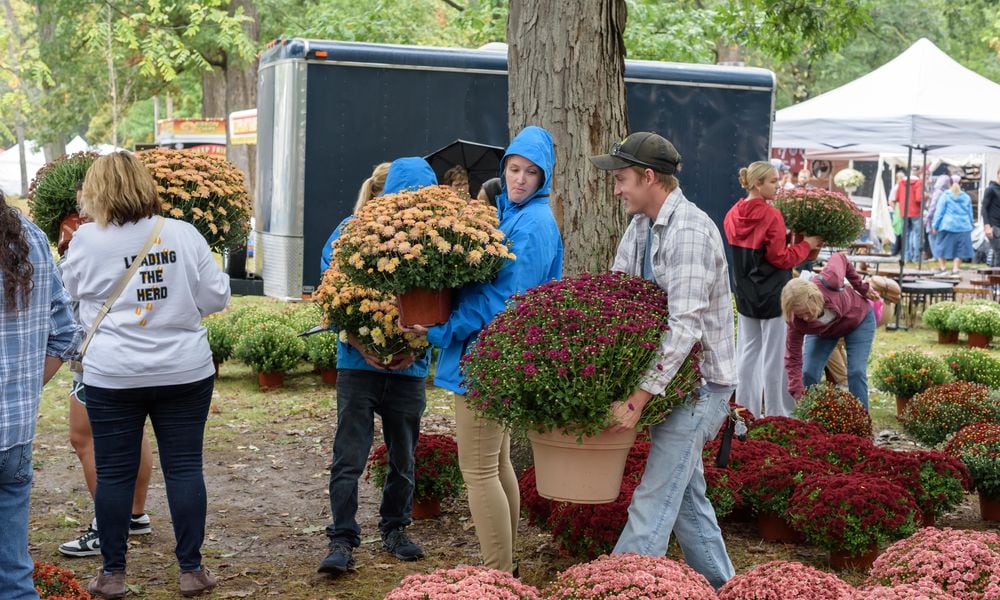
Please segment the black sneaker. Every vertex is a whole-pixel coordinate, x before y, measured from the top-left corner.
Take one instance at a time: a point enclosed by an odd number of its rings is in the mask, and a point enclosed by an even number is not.
[[[151,527],[151,522],[149,516],[145,513],[140,515],[131,517],[129,527],[129,535],[141,535],[150,534],[152,530]]]
[[[353,570],[355,565],[353,558],[353,549],[347,543],[336,541],[330,543],[330,551],[320,564],[317,572],[337,575],[342,574],[349,570]]]
[[[420,546],[409,540],[403,528],[399,528],[382,534],[382,545],[385,550],[392,554],[400,560],[409,561],[416,560],[424,557],[424,554]]]
[[[58,549],[61,554],[70,557],[83,557],[100,555],[100,543],[97,529],[91,525],[83,534],[76,539],[60,545]]]

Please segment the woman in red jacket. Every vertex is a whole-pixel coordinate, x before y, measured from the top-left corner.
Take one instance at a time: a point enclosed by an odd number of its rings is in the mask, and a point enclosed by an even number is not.
[[[786,229],[781,213],[771,205],[779,186],[778,173],[768,161],[757,161],[739,171],[740,183],[749,193],[731,208],[724,219],[724,230],[733,254],[732,270],[738,317],[737,352],[739,381],[736,392],[736,401],[756,416],[790,416],[794,406],[782,373],[786,328],[781,316],[779,300],[782,288],[791,278],[791,267],[802,262],[810,250],[821,246],[821,238],[813,236],[792,246],[786,245]]]
[[[859,275],[842,253],[833,254],[823,271],[809,280],[798,278],[787,283],[781,293],[781,309],[788,326],[785,360],[789,391],[796,399],[800,398],[804,389],[819,382],[828,359],[840,337],[845,340],[849,391],[868,409],[867,365],[876,327],[876,320],[868,300],[875,300],[880,297]],[[845,286],[845,277],[851,286]]]

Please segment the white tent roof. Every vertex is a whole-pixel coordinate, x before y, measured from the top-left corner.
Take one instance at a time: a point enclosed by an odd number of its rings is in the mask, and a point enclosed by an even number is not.
[[[21,195],[20,158],[19,146],[16,144],[0,154],[0,189],[7,195]],[[26,141],[25,146],[25,151],[28,183],[32,180],[35,174],[45,163],[44,157],[41,146],[35,146],[34,142]]]
[[[962,151],[1000,152],[1000,86],[957,63],[927,39],[921,39],[889,63],[860,78],[824,94],[777,112],[773,132],[773,146],[791,148],[855,149],[871,153],[886,152],[906,153],[906,146],[945,150],[939,147],[960,146]]]

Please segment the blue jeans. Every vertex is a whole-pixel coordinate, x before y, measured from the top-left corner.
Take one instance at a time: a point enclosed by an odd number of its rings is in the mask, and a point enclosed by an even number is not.
[[[628,512],[628,521],[614,549],[615,554],[631,552],[652,556],[665,556],[670,532],[674,532],[687,563],[718,589],[736,573],[728,556],[712,505],[707,498],[702,453],[705,444],[716,436],[728,413],[728,402],[733,388],[716,388],[712,391],[706,386],[695,392],[701,396],[696,403],[675,409],[664,422],[650,428],[651,447],[642,481],[635,491]]]
[[[207,496],[203,473],[203,448],[204,432],[214,386],[214,375],[202,380],[185,384],[127,389],[111,389],[86,385],[87,411],[93,433],[97,481],[95,509],[105,571],[124,572],[131,508],[140,458],[141,441],[147,416],[152,423],[158,444],[158,450],[176,542],[175,553],[182,572],[201,568],[201,547],[204,539],[207,504]]]
[[[28,549],[29,504],[33,474],[32,467],[32,444],[29,442],[0,451],[0,533],[0,592],[5,600],[39,599],[39,595],[35,590],[32,577],[33,562]]]
[[[414,487],[414,454],[419,434],[420,420],[426,404],[426,384],[423,378],[358,370],[340,369],[337,381],[337,427],[334,440],[329,489],[332,523],[325,528],[329,540],[344,542],[353,547],[360,546],[360,528],[356,520],[358,504],[358,482],[364,470],[373,442],[375,413],[381,415],[383,436],[387,447],[389,467],[380,508],[379,529],[383,534],[410,524]]]
[[[847,363],[848,389],[868,411],[869,403],[867,372],[867,364],[877,326],[873,311],[869,309],[868,313],[860,325],[844,337]],[[804,340],[803,357],[803,384],[806,388],[819,382],[829,358],[840,338],[832,338],[807,335]]]
[[[923,230],[923,226],[921,217],[913,217],[907,219],[906,240],[906,251],[904,259],[906,261],[913,262],[919,259],[922,246]]]

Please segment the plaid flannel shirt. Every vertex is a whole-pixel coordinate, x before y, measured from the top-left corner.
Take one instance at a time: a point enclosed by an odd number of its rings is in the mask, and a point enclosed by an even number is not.
[[[704,353],[700,369],[704,381],[733,387],[737,383],[735,351],[734,321],[727,260],[718,228],[706,213],[687,200],[679,188],[669,194],[650,230],[650,219],[641,213],[632,219],[618,247],[612,270],[641,276],[647,236],[652,231],[652,267],[657,284],[667,293],[669,310],[669,330],[662,338],[658,354],[644,376],[639,388],[655,395],[662,393],[676,373],[696,342],[701,342]]]
[[[0,402],[0,451],[31,442],[34,436],[38,407],[41,396],[45,357],[54,356],[66,361],[73,357],[82,337],[82,330],[73,317],[70,298],[64,288],[56,271],[48,241],[43,233],[25,218],[21,217],[23,233],[29,244],[29,261],[34,265],[33,288],[28,297],[28,305],[16,312],[0,308]],[[5,284],[1,274],[0,284]]]

